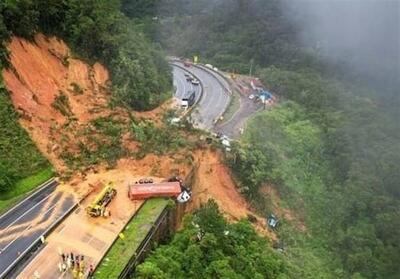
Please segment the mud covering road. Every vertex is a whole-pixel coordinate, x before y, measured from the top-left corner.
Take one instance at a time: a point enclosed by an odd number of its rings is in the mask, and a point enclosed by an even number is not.
[[[55,226],[58,219],[71,209],[77,201],[74,195],[63,191],[56,181],[53,180],[13,208],[0,218],[0,278],[6,278],[6,273],[13,267],[18,264],[19,259],[23,256],[25,251],[29,250],[32,244],[36,243],[41,236],[48,230]]]

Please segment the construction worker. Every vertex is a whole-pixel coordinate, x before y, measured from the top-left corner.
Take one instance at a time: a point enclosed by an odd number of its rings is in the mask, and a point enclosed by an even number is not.
[[[78,278],[78,271],[75,267],[72,272],[72,275],[74,279]]]
[[[62,272],[62,264],[60,261],[58,264],[58,268],[60,272],[61,274]]]
[[[70,269],[71,269],[72,265],[72,261],[70,257],[68,256],[66,261],[67,263],[67,268]]]

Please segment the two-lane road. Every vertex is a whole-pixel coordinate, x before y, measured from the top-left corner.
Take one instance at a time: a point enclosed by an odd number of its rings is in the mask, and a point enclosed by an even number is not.
[[[73,194],[65,192],[57,187],[60,186],[56,180],[51,180],[21,202],[16,206],[0,217],[0,278],[6,278],[7,272],[16,265],[20,259],[29,249],[46,231],[50,229],[56,224],[58,219],[71,209],[76,203],[76,198]]]
[[[190,83],[186,82],[186,79],[181,79],[184,72],[189,72],[199,79],[202,85],[203,91],[203,95],[197,104],[196,108],[192,114],[192,119],[199,128],[211,131],[213,129],[216,119],[218,119],[228,106],[230,99],[229,93],[227,91],[226,87],[223,86],[223,82],[214,74],[205,68],[192,66],[193,67],[184,67],[182,62],[173,61],[172,66],[173,66],[174,82],[178,89],[175,97],[180,98],[186,91]]]

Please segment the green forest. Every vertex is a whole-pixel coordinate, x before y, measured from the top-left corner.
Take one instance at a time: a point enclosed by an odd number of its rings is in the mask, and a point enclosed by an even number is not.
[[[396,240],[400,239],[400,192],[399,183],[400,141],[398,80],[399,67],[398,60],[389,61],[380,68],[379,61],[371,67],[372,71],[350,71],[352,62],[363,59],[362,55],[356,52],[348,54],[347,62],[327,61],[318,48],[300,44],[298,38],[302,25],[292,23],[290,17],[300,20],[302,15],[296,11],[283,12],[283,1],[257,1],[225,0],[212,2],[205,0],[196,1],[176,0],[145,1],[147,17],[136,13],[136,5],[143,1],[126,1],[124,5],[124,12],[144,25],[147,36],[158,42],[170,53],[180,57],[191,57],[198,54],[202,63],[211,63],[221,69],[246,74],[253,68],[253,74],[261,78],[268,90],[279,97],[280,103],[276,108],[260,113],[251,119],[241,141],[227,160],[249,202],[262,214],[270,214],[272,209],[268,197],[259,196],[259,188],[266,183],[274,185],[287,207],[293,209],[305,223],[308,234],[301,233],[289,222],[285,222],[277,232],[285,246],[285,261],[295,267],[291,278],[399,278],[400,272],[398,262],[400,247]],[[152,264],[159,273],[161,257],[167,255],[168,248],[162,248],[140,270],[150,271]],[[142,278],[158,278],[160,273],[149,276]],[[164,272],[169,272],[169,268],[160,268]],[[149,16],[158,20],[149,21]],[[172,246],[178,245],[175,238]]]
[[[113,86],[112,90],[115,104],[129,107],[138,110],[148,110],[156,107],[170,96],[172,85],[170,68],[161,49],[151,42],[139,29],[136,24],[120,11],[121,5],[120,1],[98,0],[87,1],[69,0],[65,1],[51,0],[6,0],[0,2],[0,70],[9,66],[7,44],[12,36],[19,36],[32,41],[35,34],[41,32],[47,35],[54,35],[64,39],[73,50],[73,55],[90,63],[98,61],[106,65],[110,72]],[[25,131],[17,124],[18,116],[13,108],[6,89],[0,78],[0,149],[1,153],[0,162],[0,191],[2,195],[1,199],[7,199],[13,192],[9,192],[21,179],[36,175],[49,168],[49,164],[39,152]],[[29,190],[36,185],[37,181],[33,179],[32,185],[22,187],[18,193]],[[48,179],[52,172],[44,172],[43,179]]]
[[[0,161],[0,191],[1,195],[0,202],[0,209],[1,207],[1,201],[7,199],[15,194],[11,195],[5,195],[6,192],[12,192],[14,184],[22,179],[37,174],[45,169],[49,169],[49,162],[43,157],[29,137],[28,133],[18,125],[18,116],[12,105],[7,92],[3,86],[2,81],[0,77],[0,106],[0,152],[1,156]],[[49,175],[44,175],[44,180],[49,178]]]
[[[144,263],[138,266],[134,278],[155,278],[159,279],[168,278],[216,278],[237,279],[248,278],[271,279],[275,278],[280,279],[291,278],[291,269],[285,263],[281,255],[270,247],[270,243],[264,238],[259,236],[255,231],[250,222],[242,221],[230,224],[225,220],[214,201],[210,200],[191,215],[186,216],[184,222],[184,228],[175,235],[169,244],[158,247]]]
[[[271,243],[258,235],[246,219],[230,225],[225,219],[214,202],[209,202],[185,219],[183,229],[176,233],[169,244],[159,246],[136,271],[135,278],[308,278],[391,279],[400,278],[400,186],[400,149],[399,44],[387,42],[398,53],[391,59],[380,59],[380,55],[391,52],[389,47],[373,53],[373,45],[365,44],[365,52],[346,52],[342,60],[322,48],[329,40],[314,38],[312,33],[301,39],[305,21],[314,19],[301,12],[301,7],[325,1],[296,1],[296,9],[288,9],[287,0],[62,0],[5,0],[0,3],[0,68],[9,67],[7,45],[12,35],[32,40],[37,32],[60,37],[73,49],[73,55],[90,63],[101,62],[109,69],[112,82],[113,104],[140,111],[153,109],[169,98],[172,87],[171,70],[165,58],[167,54],[182,57],[199,55],[201,63],[210,63],[225,71],[257,76],[280,101],[276,107],[258,113],[249,120],[244,135],[225,158],[241,191],[252,206],[264,217],[273,212],[271,197],[259,194],[263,184],[272,185],[277,191],[284,207],[289,208],[305,224],[306,232],[300,231],[290,220],[283,220],[276,232],[283,247],[282,253],[273,249]],[[25,131],[17,124],[18,118],[0,77],[0,210],[2,197],[9,198],[16,184],[28,191],[31,184],[52,175],[49,164],[39,152]],[[157,128],[151,123],[135,123],[131,128],[141,145],[141,157],[157,145],[156,154],[188,144],[181,136]],[[100,152],[105,157],[121,152],[120,141],[122,128],[106,119],[98,119],[95,129],[117,134],[117,140]],[[82,149],[82,161],[97,161],[91,154]],[[374,10],[380,1],[362,1]],[[367,57],[370,61],[361,68],[356,66]],[[335,1],[339,6],[356,1]],[[380,34],[371,27],[369,37]]]

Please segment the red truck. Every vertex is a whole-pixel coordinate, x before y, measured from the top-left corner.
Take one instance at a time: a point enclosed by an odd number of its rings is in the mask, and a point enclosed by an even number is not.
[[[170,197],[177,198],[181,192],[181,187],[180,182],[176,181],[174,182],[151,183],[143,184],[134,184],[129,186],[128,197],[132,200],[141,200],[154,197]]]

